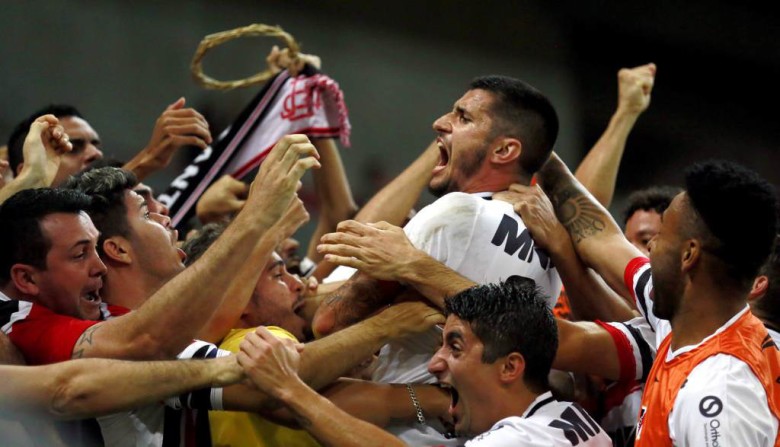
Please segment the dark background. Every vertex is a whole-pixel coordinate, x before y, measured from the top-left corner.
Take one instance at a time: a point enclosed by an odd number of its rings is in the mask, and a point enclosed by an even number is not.
[[[323,57],[323,70],[339,81],[345,93],[353,127],[353,147],[342,152],[356,197],[361,202],[411,161],[433,137],[429,124],[452,106],[472,77],[495,72],[523,78],[547,93],[558,107],[562,128],[557,149],[573,169],[602,132],[616,104],[616,70],[655,61],[658,73],[650,109],[641,117],[629,141],[618,180],[615,212],[628,191],[655,183],[680,184],[685,165],[710,157],[734,159],[756,170],[777,185],[780,178],[778,87],[780,83],[780,16],[770,11],[770,3],[701,1],[636,3],[597,1],[347,1],[205,1],[127,2],[42,0],[37,2],[0,2],[0,93],[0,141],[6,141],[15,123],[50,101],[76,104],[104,140],[107,155],[128,159],[148,141],[154,121],[166,105],[183,95],[208,117],[216,136],[258,90],[220,92],[203,90],[190,79],[189,63],[196,46],[205,35],[253,23],[279,24],[296,37],[306,51]],[[235,41],[207,55],[205,72],[220,79],[243,78],[264,68],[264,56],[275,41],[266,38]],[[162,189],[178,172],[176,166],[151,178],[151,185]],[[183,163],[189,154],[180,154],[176,163]]]

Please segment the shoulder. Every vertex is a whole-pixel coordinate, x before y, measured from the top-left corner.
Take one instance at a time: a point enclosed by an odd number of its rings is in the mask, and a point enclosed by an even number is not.
[[[509,417],[498,422],[488,431],[478,436],[465,445],[468,447],[511,447],[519,445],[528,446],[570,446],[574,445],[607,447],[612,445],[610,438],[605,433],[583,410],[576,421],[570,421],[564,418],[554,418],[541,415],[530,417]],[[562,406],[574,412],[576,407],[567,403],[559,402]],[[587,423],[583,418],[582,414],[587,418]]]
[[[247,328],[245,329],[234,329],[230,331],[220,344],[218,348],[225,350],[238,353],[240,344],[248,334],[253,332],[258,328]],[[274,326],[265,327],[276,337],[281,339],[286,338],[290,339],[296,342],[299,341],[291,333],[282,328]]]
[[[718,438],[724,438],[726,445],[763,445],[768,438],[773,441],[777,432],[778,422],[769,408],[766,392],[761,383],[747,364],[735,357],[725,354],[718,354],[707,359],[697,365],[691,372],[676,397],[669,423],[670,431],[676,440],[689,440],[696,444],[711,442]]]

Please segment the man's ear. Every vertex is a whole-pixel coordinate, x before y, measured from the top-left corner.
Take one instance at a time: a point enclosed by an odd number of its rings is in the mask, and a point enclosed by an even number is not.
[[[24,166],[24,162],[22,162],[18,164],[14,174],[15,177],[18,177],[22,171]]]
[[[490,153],[490,157],[491,163],[503,165],[516,162],[520,156],[522,149],[522,144],[518,139],[512,138],[499,138]]]
[[[17,290],[24,294],[31,296],[38,296],[40,290],[37,281],[37,275],[38,269],[30,265],[24,264],[14,264],[11,268],[10,272],[11,280]]]
[[[102,245],[103,251],[107,261],[116,262],[122,264],[132,264],[133,260],[131,254],[131,247],[129,241],[123,237],[119,236],[115,236],[105,239]]]
[[[512,383],[518,380],[522,380],[525,369],[525,360],[521,354],[517,352],[512,352],[501,360],[500,379],[501,383],[507,384]]]
[[[748,301],[752,301],[761,297],[765,294],[768,288],[769,284],[769,280],[767,276],[762,275],[755,278],[753,285],[749,293],[748,297]]]
[[[684,250],[681,254],[682,260],[681,265],[682,271],[687,273],[697,265],[700,259],[702,252],[701,242],[696,239],[689,239],[686,243]]]

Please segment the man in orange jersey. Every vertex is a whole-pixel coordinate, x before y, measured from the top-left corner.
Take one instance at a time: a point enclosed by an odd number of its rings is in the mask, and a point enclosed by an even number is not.
[[[764,326],[748,309],[746,301],[753,280],[770,251],[777,229],[777,200],[772,186],[747,169],[728,162],[709,162],[693,166],[686,174],[686,191],[677,195],[663,215],[661,231],[651,242],[649,260],[627,241],[609,215],[576,181],[560,160],[554,158],[541,172],[541,183],[555,205],[558,216],[571,235],[579,256],[625,296],[631,296],[655,335],[657,359],[649,373],[642,402],[636,439],[638,446],[685,445],[777,445],[780,398],[780,354]]]

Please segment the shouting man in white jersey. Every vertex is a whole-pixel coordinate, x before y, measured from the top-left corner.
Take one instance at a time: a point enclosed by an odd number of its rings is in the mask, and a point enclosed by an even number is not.
[[[455,104],[452,110],[435,121],[433,127],[438,134],[437,142],[440,152],[440,160],[433,170],[429,188],[440,199],[419,212],[405,227],[405,231],[415,246],[477,283],[499,282],[515,275],[534,279],[551,308],[559,295],[561,284],[558,275],[547,254],[536,247],[523,223],[508,203],[491,200],[493,193],[505,190],[513,183],[529,184],[533,175],[549,157],[558,132],[558,119],[553,106],[543,94],[523,81],[501,76],[488,76],[475,79],[468,90]],[[316,333],[326,334],[355,323],[392,301],[401,288],[398,284],[378,282],[363,273],[357,273],[342,287],[326,299],[318,311],[313,325]],[[433,330],[398,345],[389,345],[382,349],[374,379],[381,382],[410,383],[431,383],[436,379],[425,368],[440,341],[440,334]],[[427,444],[447,442],[442,436],[430,427],[394,430],[411,444]]]
[[[451,389],[453,397],[449,411],[457,434],[474,439],[466,442],[466,447],[541,446],[611,446],[610,438],[578,404],[557,401],[552,397],[547,380],[557,344],[556,324],[552,313],[532,281],[521,277],[503,283],[472,287],[445,301],[446,322],[443,343],[427,366],[441,385]],[[255,385],[285,404],[303,426],[324,445],[353,446],[371,445],[398,446],[407,445],[375,426],[352,418],[306,386],[296,374],[300,356],[293,344],[280,341],[261,329],[243,341],[238,359]]]

